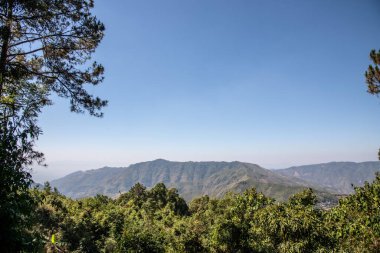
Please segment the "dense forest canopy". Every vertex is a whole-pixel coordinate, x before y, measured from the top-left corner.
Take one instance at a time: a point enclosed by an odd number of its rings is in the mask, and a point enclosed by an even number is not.
[[[340,200],[339,205],[328,210],[321,209],[316,206],[316,196],[310,188],[293,196],[286,202],[278,203],[252,188],[241,194],[230,193],[219,199],[212,199],[206,195],[187,203],[178,195],[176,190],[167,188],[161,182],[149,190],[139,183],[115,199],[100,195],[94,197],[75,200],[66,197],[46,184],[43,190],[32,190],[32,196],[39,201],[39,206],[33,214],[35,221],[32,229],[34,250],[45,248],[51,252],[125,252],[285,252],[378,252],[380,248],[380,174],[377,174],[375,181],[355,189],[355,193]],[[51,241],[53,234],[55,241]]]

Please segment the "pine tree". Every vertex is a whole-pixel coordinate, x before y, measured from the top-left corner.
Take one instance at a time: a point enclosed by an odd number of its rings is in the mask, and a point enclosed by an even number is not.
[[[370,58],[375,66],[370,65],[365,73],[366,81],[368,89],[369,90],[367,90],[370,94],[379,96],[378,95],[380,92],[380,68],[379,70],[380,62],[380,49],[377,53],[376,50],[371,50],[370,54]],[[378,154],[378,158],[380,161],[380,150],[379,148]]]
[[[374,95],[378,95],[380,92],[380,68],[379,70],[380,62],[380,49],[377,53],[375,49],[370,52],[370,58],[373,62],[374,66],[370,65],[365,73],[366,81],[369,93]]]
[[[104,69],[102,65],[90,61],[91,57],[104,35],[104,25],[90,12],[94,6],[93,0],[0,0],[0,180],[0,252],[18,252],[22,251],[31,252],[32,238],[28,238],[28,222],[34,208],[34,204],[28,190],[32,183],[30,168],[33,162],[43,163],[43,154],[34,150],[34,142],[42,132],[37,123],[37,118],[43,107],[51,104],[50,98],[53,93],[70,100],[71,112],[87,112],[94,116],[102,116],[101,110],[108,102],[88,93],[86,89],[86,85],[96,85],[102,82]]]

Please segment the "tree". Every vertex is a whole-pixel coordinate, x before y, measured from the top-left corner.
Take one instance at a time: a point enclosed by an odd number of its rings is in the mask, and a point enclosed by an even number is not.
[[[122,204],[125,205],[126,205],[131,201],[133,201],[133,204],[140,208],[147,199],[148,198],[148,194],[146,188],[146,187],[139,183],[137,183],[126,193],[121,194],[117,201]]]
[[[24,248],[31,252],[32,243],[30,243],[33,239],[28,231],[32,225],[31,212],[36,206],[36,202],[31,196],[28,190],[32,183],[31,176],[26,166],[31,164],[32,161],[41,159],[41,154],[32,150],[28,139],[25,132],[18,133],[16,128],[10,121],[8,124],[0,126],[0,213],[0,252],[17,252]]]
[[[370,58],[373,62],[374,66],[370,65],[365,73],[366,81],[368,89],[367,91],[371,94],[374,95],[378,95],[380,92],[380,68],[379,70],[380,62],[380,49],[377,53],[376,50],[371,50],[370,54]]]
[[[91,115],[102,116],[100,109],[105,106],[107,102],[91,95],[85,89],[86,84],[96,85],[102,82],[104,69],[102,65],[95,62],[91,64],[86,64],[104,36],[104,26],[91,12],[93,5],[93,0],[1,0],[0,22],[1,30],[0,43],[1,47],[0,62],[0,100],[14,106],[19,106],[14,102],[15,97],[24,96],[17,91],[24,90],[31,92],[35,87],[44,91],[44,95],[40,99],[42,106],[49,102],[49,96],[53,91],[60,96],[70,99],[71,110],[75,112],[88,111]]]
[[[380,68],[379,70],[380,62],[380,49],[377,53],[373,48],[370,53],[370,58],[375,66],[370,65],[365,73],[366,80],[367,86],[367,92],[368,92],[373,95],[378,95],[380,92]],[[379,148],[378,154],[378,158],[380,161],[380,150]]]
[[[250,231],[251,239],[251,247],[255,248],[257,252],[333,252],[334,244],[328,235],[328,231],[323,223],[323,211],[315,207],[316,201],[316,197],[310,188],[304,191],[296,194],[289,198],[288,202],[269,205],[257,212],[252,220],[252,227]]]
[[[328,214],[326,222],[326,225],[329,229],[332,236],[338,242],[337,249],[340,252],[380,252],[380,173],[376,173],[376,177],[372,183],[365,182],[364,186],[355,188],[354,194],[340,200],[339,205],[331,210]]]
[[[32,182],[30,168],[33,162],[43,163],[43,154],[34,150],[34,143],[42,131],[37,124],[37,119],[42,107],[51,104],[50,95],[55,92],[58,96],[70,99],[71,111],[76,112],[87,112],[91,115],[100,117],[102,107],[106,106],[107,102],[89,94],[86,89],[87,84],[96,85],[102,82],[104,69],[101,65],[95,62],[89,63],[91,56],[103,37],[104,33],[104,25],[90,12],[94,5],[92,0],[0,0],[0,172],[1,176],[0,203],[0,238],[1,252],[32,251],[29,246],[31,245],[26,236],[27,222],[34,208],[28,189]]]

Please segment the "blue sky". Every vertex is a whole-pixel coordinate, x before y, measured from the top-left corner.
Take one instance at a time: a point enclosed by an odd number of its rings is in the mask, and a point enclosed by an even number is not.
[[[44,132],[36,146],[45,153],[49,167],[36,169],[35,178],[40,181],[64,175],[75,170],[95,169],[104,166],[126,166],[132,163],[160,158],[181,161],[220,160],[229,161],[236,160],[255,163],[267,168],[280,168],[296,165],[334,161],[358,161],[375,160],[380,142],[380,99],[367,94],[363,75],[370,62],[368,56],[370,49],[380,49],[378,27],[380,20],[380,1],[330,0],[268,0],[191,0],[186,1],[166,0],[103,1],[97,0],[94,12],[106,26],[106,36],[93,57],[106,67],[105,82],[97,87],[88,87],[90,92],[109,100],[109,106],[104,110],[105,116],[101,119],[70,113],[68,102],[54,97],[55,104],[43,111],[39,120]]]

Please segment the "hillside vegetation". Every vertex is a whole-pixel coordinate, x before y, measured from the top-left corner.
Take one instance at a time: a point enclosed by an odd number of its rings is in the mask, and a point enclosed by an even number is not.
[[[332,192],[335,192],[341,194],[351,194],[354,190],[354,186],[363,186],[365,181],[373,181],[375,173],[380,171],[380,161],[372,161],[370,162],[364,162],[360,163],[350,162],[333,162],[329,163],[299,166],[281,170],[275,170],[282,175],[301,179],[310,183],[318,185]]]
[[[316,197],[312,190],[308,189],[293,196],[286,202],[279,203],[251,188],[240,194],[230,193],[219,199],[213,199],[206,195],[195,199],[188,204],[178,194],[176,189],[168,189],[162,182],[147,190],[142,184],[137,184],[116,199],[112,199],[102,195],[76,200],[64,196],[47,184],[43,190],[34,190],[30,193],[39,203],[33,216],[33,224],[29,230],[34,241],[30,245],[30,251],[37,251],[43,248],[49,252],[228,252],[342,252],[380,252],[380,174],[377,174],[375,181],[360,188],[356,188],[354,194],[340,200],[337,206],[329,210],[316,208]]]
[[[312,184],[292,177],[282,175],[254,164],[238,162],[173,162],[161,159],[152,161],[134,164],[128,167],[120,168],[105,167],[97,170],[93,170],[76,172],[57,180],[52,180],[51,185],[56,188],[65,195],[74,198],[80,198],[93,196],[100,194],[114,197],[129,190],[135,183],[140,183],[149,188],[159,183],[163,183],[169,187],[176,188],[183,198],[187,201],[189,201],[196,197],[207,195],[214,197],[221,197],[226,193],[230,191],[239,193],[249,188],[255,187],[257,191],[281,201],[288,199],[290,195],[310,187],[314,188],[322,198],[332,199],[333,197],[317,185]]]
[[[257,191],[262,193],[279,201],[286,201],[291,195],[308,188],[313,188],[319,198],[328,202],[336,202],[335,194],[349,194],[353,192],[353,186],[363,186],[365,181],[372,181],[376,172],[380,171],[380,162],[365,162],[361,163],[347,162],[335,162],[323,164],[308,165],[279,170],[268,170],[254,164],[239,162],[175,162],[160,159],[152,161],[144,162],[118,168],[106,167],[96,170],[80,171],[70,174],[62,178],[52,181],[51,185],[68,197],[77,198],[91,197],[100,194],[115,198],[122,193],[128,191],[135,183],[140,183],[149,188],[159,183],[163,183],[170,188],[176,188],[181,196],[187,201],[199,196],[208,195],[212,197],[221,197],[226,193],[230,191],[238,193],[250,188],[255,187]]]

